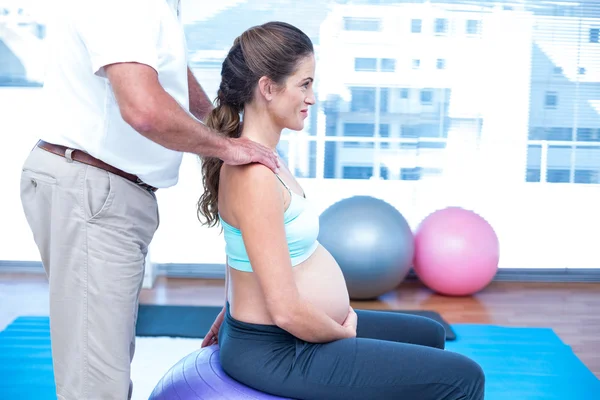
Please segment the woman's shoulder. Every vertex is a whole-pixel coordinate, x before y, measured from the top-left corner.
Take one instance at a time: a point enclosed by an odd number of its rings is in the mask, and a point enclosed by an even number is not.
[[[244,223],[259,224],[268,220],[272,220],[273,215],[283,214],[283,196],[275,175],[272,170],[260,164],[252,164],[241,166],[223,166],[219,186],[219,211],[224,220],[229,220],[232,225],[238,227]]]
[[[265,189],[272,186],[275,181],[275,175],[271,169],[259,163],[251,163],[253,164],[239,165],[223,165],[221,171],[220,181],[224,184],[232,187],[232,189],[237,189],[258,188]]]
[[[235,199],[235,204],[245,206],[249,205],[253,206],[257,202],[263,203],[272,200],[281,201],[281,192],[275,175],[273,171],[264,165],[256,163],[238,166],[226,165],[222,167],[219,186],[220,195],[229,199],[226,203],[230,206],[234,206],[230,199]]]

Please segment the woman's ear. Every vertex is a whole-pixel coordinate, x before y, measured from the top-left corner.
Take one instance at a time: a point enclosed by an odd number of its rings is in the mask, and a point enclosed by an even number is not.
[[[273,82],[267,77],[264,76],[259,79],[258,86],[261,94],[267,101],[271,101],[273,97]]]

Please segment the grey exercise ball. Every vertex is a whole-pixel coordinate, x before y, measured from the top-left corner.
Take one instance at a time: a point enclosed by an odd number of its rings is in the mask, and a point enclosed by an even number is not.
[[[373,299],[395,288],[403,281],[412,265],[414,250],[414,238],[411,228],[400,212],[385,201],[368,196],[356,196],[336,202],[320,215],[320,231],[318,240],[332,255],[342,269],[351,299]]]

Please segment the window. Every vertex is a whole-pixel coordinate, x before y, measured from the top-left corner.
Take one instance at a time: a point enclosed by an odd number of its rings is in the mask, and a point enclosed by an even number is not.
[[[527,153],[528,157],[524,179],[529,182],[560,184],[599,184],[600,162],[600,136],[597,110],[593,104],[598,100],[598,85],[592,76],[591,62],[599,51],[600,27],[580,25],[588,23],[599,15],[600,3],[596,1],[586,2],[577,2],[566,0],[564,6],[555,6],[545,11],[543,6],[536,12],[543,17],[536,20],[532,33],[531,70],[529,85],[530,92]],[[572,49],[578,49],[578,53],[572,57],[564,57]]]
[[[343,166],[343,179],[370,179],[373,175],[373,166]],[[388,179],[388,171],[386,167],[380,167],[380,177],[383,179]]]
[[[532,127],[529,131],[529,140],[538,140],[561,141],[572,141],[572,128],[568,127]]]
[[[558,96],[556,92],[546,92],[545,99],[545,107],[550,109],[554,109],[557,107],[558,101]]]
[[[373,174],[373,166],[343,166],[343,179],[370,179]]]
[[[31,74],[27,67],[28,66],[20,56],[23,56],[17,51],[23,48],[27,48],[28,41],[17,42],[9,47],[1,38],[3,34],[0,34],[0,87],[6,86],[21,87],[31,86],[32,87],[38,87],[42,86],[43,78],[42,74]],[[34,63],[31,67],[35,66],[35,69],[41,69],[39,63]],[[27,50],[34,54],[33,47]],[[3,20],[0,24],[6,24]]]
[[[355,71],[367,71],[372,72],[377,71],[377,58],[355,58]],[[380,60],[380,72],[394,72],[396,60],[392,59],[385,58]]]
[[[381,30],[381,19],[361,18],[346,17],[344,20],[344,29],[348,31],[368,31],[373,32]]]
[[[434,29],[435,33],[439,35],[444,34],[446,34],[448,29],[448,23],[447,19],[442,18],[438,18],[435,20]]]
[[[418,124],[406,124],[401,127],[401,137],[408,138],[443,138],[447,137],[447,130],[441,131],[439,123],[422,123]],[[419,143],[403,143],[401,147],[408,148],[418,148],[416,147],[425,148],[427,147],[432,148],[440,148],[436,142],[421,142]],[[442,148],[446,146],[443,144]]]
[[[600,146],[591,143],[567,144],[563,143],[567,141],[574,143],[564,135],[561,137],[553,137],[554,141],[564,142],[560,144],[554,144],[550,141],[540,145],[533,145],[528,145],[526,182],[566,183],[589,184],[600,184]],[[566,128],[556,128],[558,132],[566,133]],[[542,161],[546,162],[546,171],[542,170]],[[583,128],[587,133],[589,128]]]
[[[422,29],[422,20],[420,19],[412,19],[411,22],[411,32],[414,33],[421,33]]]
[[[388,112],[388,108],[389,90],[388,88],[380,88],[380,113],[386,113]]]
[[[600,178],[599,171],[595,170],[574,170],[574,183],[587,184],[596,184],[600,183]]]
[[[591,28],[589,32],[589,42],[592,43],[599,43],[600,41],[600,28]]]
[[[381,60],[381,71],[386,72],[393,72],[395,71],[396,59],[391,59],[385,58]]]
[[[596,128],[578,128],[577,130],[576,137],[576,141],[593,142],[600,142],[600,127]]]
[[[420,98],[421,104],[431,104],[433,100],[433,91],[431,90],[425,89],[420,91]]]
[[[541,182],[541,169],[542,145],[528,145],[527,158],[526,182]]]
[[[343,131],[344,136],[357,137],[373,137],[374,135],[375,123],[345,123],[344,126],[344,133]]]
[[[372,87],[355,87],[350,89],[351,91],[351,111],[362,112],[374,112],[376,107],[375,101],[376,95],[376,88]],[[380,88],[380,112],[387,112],[388,106],[389,88]]]
[[[600,0],[459,1],[451,0],[379,0],[294,2],[297,12],[272,1],[246,0],[208,14],[199,6],[183,7],[182,20],[191,68],[211,100],[217,97],[221,64],[236,37],[265,18],[289,22],[303,30],[313,42],[317,69],[314,87],[316,98],[301,132],[283,130],[279,148],[291,172],[301,178],[317,208],[322,210],[340,199],[366,193],[392,203],[415,227],[426,214],[449,204],[472,208],[494,224],[505,252],[501,267],[564,268],[566,264],[583,268],[599,267],[600,249],[590,245],[600,234],[600,140],[598,58],[600,54]],[[27,9],[11,28],[22,37],[40,37],[40,41],[0,42],[0,87],[0,102],[5,106],[0,121],[0,132],[8,132],[16,126],[29,130],[31,118],[25,104],[34,104],[41,88],[23,88],[15,86],[37,85],[43,69],[35,52],[43,44],[45,17]],[[219,265],[224,261],[222,239],[217,230],[176,222],[177,215],[167,212],[180,204],[166,196],[162,205],[167,210],[161,234],[153,241],[152,261],[161,264],[180,263],[169,274],[185,265]],[[30,239],[8,225],[0,230],[17,244],[0,250],[0,259],[32,257],[21,242]],[[198,188],[196,156],[184,155],[194,161],[182,163],[179,188],[196,193]],[[528,211],[536,222],[555,212],[556,234],[548,233],[548,227],[532,222],[523,229],[512,229]],[[460,182],[461,192],[435,197],[443,188],[434,182],[440,176]],[[508,214],[505,203],[477,193],[509,193],[513,200]],[[366,180],[346,182],[342,178],[370,179],[377,175],[388,179],[374,184]],[[40,2],[20,2],[13,10]],[[200,266],[194,272],[201,275],[207,268]],[[583,219],[591,228],[579,229]],[[204,246],[193,247],[199,236]],[[507,34],[507,29],[527,34]]]
[[[390,137],[389,124],[380,124],[379,127],[379,136],[382,138],[388,138]],[[380,144],[380,148],[385,149],[391,148],[390,147],[390,143],[388,142],[381,142]]]
[[[467,20],[466,25],[466,33],[470,35],[475,35],[480,33],[480,21],[476,20]]]
[[[375,137],[375,123],[345,123],[343,127],[343,136],[352,137]],[[360,142],[351,141],[343,142],[343,147],[348,148],[374,148],[374,142],[368,142],[364,141]],[[379,124],[379,137],[389,137],[389,124]],[[382,142],[380,148],[389,148],[389,143]]]
[[[375,98],[376,92],[375,88],[351,88],[351,111],[362,112],[375,112]]]
[[[567,169],[549,169],[547,172],[547,182],[554,183],[569,183],[570,179],[570,171]]]
[[[352,137],[373,137],[375,125],[371,123],[345,123],[343,127],[343,136]],[[371,142],[364,142],[346,141],[342,143],[344,148],[373,148],[375,143]]]
[[[419,180],[428,176],[440,176],[442,173],[442,169],[432,168],[414,167],[416,168],[401,168],[401,180]]]
[[[528,168],[526,174],[526,182],[540,182],[541,176],[541,172],[539,168],[535,169],[536,168]]]
[[[375,58],[355,58],[355,71],[376,71],[377,65],[377,59]]]

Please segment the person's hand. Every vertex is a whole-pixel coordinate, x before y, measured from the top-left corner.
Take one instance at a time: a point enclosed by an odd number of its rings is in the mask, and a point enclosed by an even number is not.
[[[358,322],[357,315],[351,306],[350,305],[348,314],[345,320],[342,325],[342,326],[348,330],[348,333],[349,337],[356,337],[357,323]]]
[[[224,307],[215,320],[209,331],[206,335],[201,344],[201,348],[213,345],[214,344],[218,344],[218,334],[225,315],[225,308]]]
[[[281,166],[278,155],[265,146],[244,137],[234,138],[229,139],[229,147],[225,153],[221,158],[224,163],[230,165],[243,165],[256,162],[260,163],[273,170],[273,172],[278,173]]]

